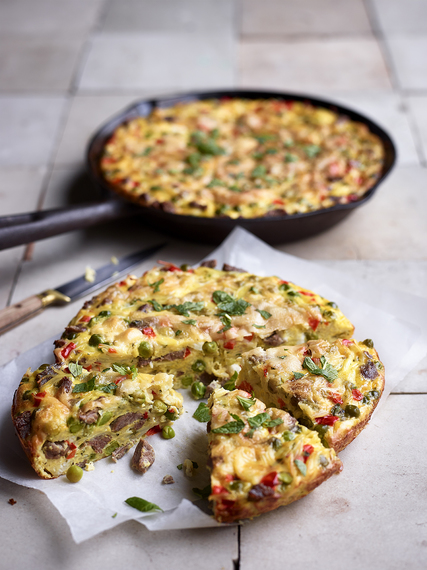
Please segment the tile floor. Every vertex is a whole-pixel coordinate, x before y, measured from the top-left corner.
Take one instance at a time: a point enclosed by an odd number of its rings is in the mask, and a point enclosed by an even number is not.
[[[0,0],[0,215],[13,214],[38,208],[51,208],[96,199],[97,194],[84,172],[84,148],[90,133],[113,114],[138,98],[192,89],[223,87],[259,87],[302,92],[336,100],[370,116],[391,132],[398,150],[398,165],[372,201],[341,224],[314,239],[283,245],[280,249],[365,279],[427,297],[427,43],[427,2],[417,0],[133,0]],[[383,412],[390,418],[388,434],[375,430],[375,417],[369,430],[345,452],[347,468],[340,485],[331,480],[323,492],[306,498],[307,515],[303,526],[292,525],[299,503],[238,529],[149,533],[134,522],[120,526],[75,549],[66,524],[40,494],[2,481],[1,498],[2,557],[14,551],[13,569],[26,568],[39,544],[45,543],[43,567],[71,569],[79,567],[83,558],[94,570],[113,560],[131,569],[145,564],[151,568],[164,568],[173,551],[175,567],[250,570],[268,562],[269,568],[336,568],[345,560],[346,568],[423,568],[427,567],[426,498],[421,489],[425,463],[425,433],[413,429],[412,418],[425,414],[427,363],[425,358],[391,395]],[[23,246],[0,252],[0,303],[1,307],[82,273],[86,265],[102,265],[114,254],[121,255],[162,239],[162,235],[134,220],[121,220],[112,227],[104,225],[35,243],[32,253]],[[56,333],[77,310],[78,304],[49,311],[0,338],[0,364]],[[172,241],[165,255],[177,262],[198,260],[211,248]],[[358,461],[361,449],[370,459],[369,473]],[[25,551],[16,545],[22,533],[28,538]],[[355,510],[351,496],[364,496]],[[11,495],[19,501],[13,508],[6,502]],[[327,519],[320,534],[318,520]],[[340,528],[352,529],[343,538]]]

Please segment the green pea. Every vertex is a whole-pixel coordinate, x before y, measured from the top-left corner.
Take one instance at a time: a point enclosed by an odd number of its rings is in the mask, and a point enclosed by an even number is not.
[[[100,317],[107,317],[111,316],[111,312],[107,310],[105,310],[101,311],[98,315]]]
[[[93,334],[90,338],[89,341],[89,345],[93,347],[98,347],[99,344],[103,343],[103,340],[101,336],[97,334]]]
[[[175,432],[172,427],[168,426],[164,426],[162,430],[162,435],[164,439],[171,439],[175,437]]]
[[[283,439],[286,441],[292,441],[294,438],[295,440],[295,435],[293,432],[289,431],[284,431],[282,435]]]
[[[203,345],[203,350],[204,354],[211,355],[218,354],[218,346],[216,342],[214,341],[210,342],[205,342]]]
[[[290,285],[286,283],[284,283],[280,285],[279,288],[280,291],[287,291],[291,289]]]
[[[327,305],[333,308],[338,308],[338,305],[334,302],[328,302]]]
[[[328,459],[322,454],[320,454],[319,457],[319,463],[324,467],[326,467],[329,463]]]
[[[170,420],[173,421],[177,420],[179,416],[178,412],[171,410],[170,412],[169,410],[164,413],[165,417]]]
[[[185,263],[184,265],[183,263],[180,267],[181,270],[184,271],[188,271],[189,267],[190,267],[189,265]]]
[[[319,435],[321,439],[327,434],[329,427],[330,426],[318,424],[314,427],[314,429]]]
[[[371,390],[373,391],[368,392],[369,397],[371,397],[375,399],[378,399],[380,396],[380,392],[376,390]]]
[[[147,358],[151,357],[154,351],[152,346],[149,342],[145,341],[144,341],[142,342],[141,342],[138,349],[139,355],[143,358]]]
[[[202,382],[194,382],[191,387],[191,391],[192,395],[195,399],[200,399],[204,397],[206,391],[206,387],[204,386]]]
[[[278,474],[278,478],[283,484],[288,485],[292,482],[293,478],[289,473],[283,472]]]
[[[360,416],[360,410],[357,406],[349,404],[345,407],[345,414],[348,416],[356,418]]]
[[[72,483],[76,483],[80,481],[82,479],[83,475],[83,469],[76,465],[72,465],[67,471],[66,476],[68,480]]]
[[[243,490],[245,485],[244,482],[240,481],[233,481],[228,485],[229,489],[235,491],[239,492]]]
[[[197,360],[193,363],[192,368],[192,370],[196,372],[202,372],[205,370],[206,366],[205,362],[201,360]]]
[[[374,348],[374,343],[372,339],[366,339],[361,343],[363,344],[370,348]]]
[[[187,387],[191,386],[194,380],[194,377],[190,375],[186,375],[181,377],[181,383],[183,387]]]
[[[160,400],[155,400],[153,404],[153,410],[157,413],[163,414],[167,411],[168,407],[165,403]]]

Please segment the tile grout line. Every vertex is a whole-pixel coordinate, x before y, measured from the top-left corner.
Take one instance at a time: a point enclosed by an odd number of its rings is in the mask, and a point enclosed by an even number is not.
[[[375,33],[373,32],[351,32],[343,34],[337,33],[311,33],[307,32],[295,33],[286,33],[282,34],[278,33],[273,34],[261,33],[244,33],[240,34],[240,40],[248,42],[287,42],[291,43],[306,42],[314,42],[322,40],[347,40],[364,39],[371,40],[375,39]]]

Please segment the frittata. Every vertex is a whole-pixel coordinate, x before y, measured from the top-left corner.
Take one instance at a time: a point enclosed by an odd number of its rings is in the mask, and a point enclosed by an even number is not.
[[[341,339],[331,344],[325,340],[314,340],[299,346],[288,347],[284,346],[265,350],[258,348],[245,353],[240,360],[242,367],[237,386],[253,393],[256,397],[277,407],[288,411],[301,423],[318,432],[324,444],[338,452],[345,448],[360,432],[367,424],[379,400],[384,388],[384,368],[370,339],[360,343],[352,339]]]
[[[239,519],[250,518],[290,503],[306,495],[331,476],[342,469],[342,463],[333,450],[323,446],[316,432],[299,425],[294,417],[276,407],[267,409],[264,403],[242,390],[229,391],[218,388],[210,398],[211,420],[209,428],[209,464],[211,471],[211,497],[215,518],[221,522],[232,522]]]
[[[105,146],[100,165],[103,176],[119,192],[134,202],[178,214],[207,217],[227,216],[233,218],[250,218],[311,212],[359,200],[377,181],[383,169],[384,149],[380,139],[363,124],[325,108],[303,102],[274,99],[258,99],[226,98],[182,103],[169,107],[157,107],[148,116],[135,118],[118,127]]]

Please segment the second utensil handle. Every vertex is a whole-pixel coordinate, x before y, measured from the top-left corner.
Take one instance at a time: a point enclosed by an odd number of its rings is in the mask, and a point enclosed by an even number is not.
[[[42,300],[39,296],[34,295],[20,302],[10,306],[0,311],[0,334],[2,334],[10,329],[41,312],[44,308]]]

